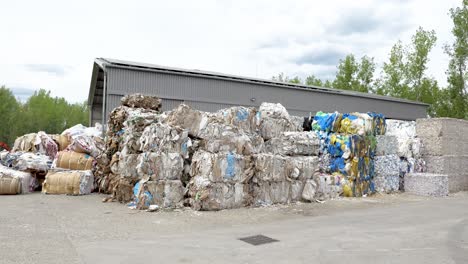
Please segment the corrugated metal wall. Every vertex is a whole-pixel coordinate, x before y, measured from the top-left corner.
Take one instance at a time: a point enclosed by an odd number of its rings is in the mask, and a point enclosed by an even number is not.
[[[107,107],[107,113],[120,104],[120,97],[125,94],[140,93],[151,95],[156,95],[163,98],[163,106],[164,110],[172,109],[184,101],[195,108],[205,111],[214,111],[224,108],[237,105],[250,106],[258,106],[262,102],[278,102],[284,105],[292,115],[303,116],[320,111],[361,112],[367,112],[371,111],[384,113],[389,118],[414,120],[426,116],[426,106],[393,101],[323,92],[312,90],[293,89],[285,87],[280,87],[255,83],[238,82],[227,80],[174,74],[107,67],[107,74],[108,78],[107,89],[108,99],[106,103]]]

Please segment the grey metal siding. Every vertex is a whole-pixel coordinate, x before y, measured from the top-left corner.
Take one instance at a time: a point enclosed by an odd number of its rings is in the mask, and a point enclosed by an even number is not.
[[[184,101],[198,109],[206,111],[215,111],[219,109],[235,105],[254,106],[258,107],[261,102],[278,102],[284,105],[292,115],[304,116],[318,111],[365,112],[371,111],[384,113],[387,117],[397,119],[414,119],[426,116],[426,106],[395,101],[391,101],[365,97],[352,96],[345,94],[330,93],[313,90],[292,89],[283,87],[202,77],[189,76],[176,74],[107,67],[108,81],[107,85],[108,93],[107,111],[111,110],[116,96],[119,98],[123,95],[137,92],[150,95],[156,95],[163,98],[163,109],[168,110],[176,106],[176,102]],[[167,108],[164,101],[168,103]],[[256,100],[253,103],[252,98]]]

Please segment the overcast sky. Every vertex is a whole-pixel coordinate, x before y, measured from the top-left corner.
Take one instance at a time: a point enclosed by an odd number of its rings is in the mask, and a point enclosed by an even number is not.
[[[228,1],[90,1],[86,0],[74,1],[20,1],[0,1],[2,13],[0,17],[0,84],[14,89],[16,95],[23,98],[33,90],[44,88],[51,91],[53,95],[63,97],[74,102],[87,100],[94,57],[104,57],[192,69],[206,70],[224,73],[269,79],[280,72],[290,75],[303,77],[314,74],[324,79],[333,79],[339,59],[350,53],[360,57],[366,54],[373,57],[380,66],[387,58],[391,47],[399,38],[407,44],[418,26],[435,30],[438,38],[437,45],[430,55],[429,73],[442,84],[446,83],[445,72],[448,60],[441,47],[452,40],[450,31],[452,26],[448,13],[449,8],[460,5],[461,0],[413,0],[349,1],[345,0],[309,1],[238,0]]]

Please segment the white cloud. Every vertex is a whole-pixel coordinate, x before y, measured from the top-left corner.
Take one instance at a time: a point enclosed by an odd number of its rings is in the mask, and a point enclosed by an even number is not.
[[[62,96],[77,103],[86,100],[88,92],[94,57],[106,57],[194,69],[200,69],[255,77],[268,78],[280,72],[304,77],[312,73],[323,78],[332,78],[337,62],[342,54],[353,53],[359,57],[365,54],[375,57],[376,62],[381,63],[386,60],[391,47],[398,39],[408,42],[418,26],[436,30],[439,42],[431,55],[428,72],[444,84],[447,59],[441,47],[451,40],[451,21],[447,14],[449,8],[460,4],[458,0],[442,1],[411,0],[407,1],[346,1],[330,0],[325,2],[309,1],[249,1],[245,0],[231,1],[93,1],[85,0],[77,2],[48,0],[42,1],[9,1],[1,4],[0,31],[3,40],[0,44],[0,84],[31,89],[49,88],[54,96]]]

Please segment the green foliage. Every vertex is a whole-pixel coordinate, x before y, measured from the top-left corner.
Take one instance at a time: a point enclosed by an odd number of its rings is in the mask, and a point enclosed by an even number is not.
[[[15,138],[24,134],[42,131],[52,134],[57,134],[70,127],[79,123],[84,124],[88,124],[88,108],[86,103],[80,103],[70,104],[63,98],[51,97],[50,92],[42,89],[36,92],[28,99],[26,103],[22,104],[18,102],[9,89],[2,87],[0,90],[0,110],[5,123],[0,128],[0,140],[10,144],[14,142]]]
[[[340,60],[337,73],[336,72],[336,77],[332,84],[333,87],[338,89],[349,90],[367,93],[373,90],[374,76],[376,65],[373,58],[367,56],[363,56],[360,62],[357,61],[353,54],[348,54],[344,60]]]
[[[13,142],[16,137],[16,132],[17,126],[14,125],[17,123],[17,117],[19,112],[20,106],[16,99],[11,91],[4,86],[0,87],[0,115],[2,119],[2,123],[0,125],[0,141],[10,144]]]
[[[447,45],[445,48],[446,53],[450,56],[450,60],[446,74],[447,74],[448,87],[446,93],[447,100],[443,108],[446,111],[440,115],[458,118],[467,118],[468,103],[467,92],[468,73],[467,69],[468,59],[468,0],[463,0],[462,7],[459,7],[450,9],[450,15],[454,25],[452,31],[455,39],[452,45]]]
[[[305,84],[311,86],[316,86],[323,87],[324,85],[323,81],[315,76],[313,75],[311,75],[307,77],[305,81]]]

